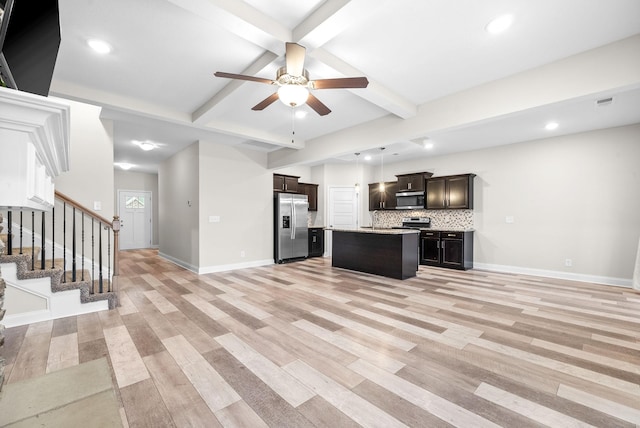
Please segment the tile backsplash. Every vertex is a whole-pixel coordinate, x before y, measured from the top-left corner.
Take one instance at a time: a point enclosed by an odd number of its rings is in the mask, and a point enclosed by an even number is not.
[[[375,227],[393,227],[402,225],[402,218],[407,217],[427,217],[431,218],[431,228],[439,229],[464,230],[473,228],[473,210],[403,210],[393,211],[389,210],[387,211],[377,211],[375,214]],[[373,212],[368,212],[372,223],[373,221]]]

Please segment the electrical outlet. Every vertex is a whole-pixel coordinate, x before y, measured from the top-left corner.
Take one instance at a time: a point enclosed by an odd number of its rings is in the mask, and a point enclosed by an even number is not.
[[[515,222],[514,216],[506,216],[505,218],[505,222],[510,224]]]
[[[240,257],[243,258],[245,257],[245,252],[244,250],[240,252]]]
[[[565,259],[565,266],[567,267],[571,267],[572,265],[572,259]]]

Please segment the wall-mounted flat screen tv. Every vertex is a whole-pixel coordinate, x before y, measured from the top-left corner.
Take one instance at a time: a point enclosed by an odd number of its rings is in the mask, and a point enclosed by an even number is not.
[[[3,86],[44,96],[48,96],[60,43],[60,32],[58,0],[0,0],[0,75]]]

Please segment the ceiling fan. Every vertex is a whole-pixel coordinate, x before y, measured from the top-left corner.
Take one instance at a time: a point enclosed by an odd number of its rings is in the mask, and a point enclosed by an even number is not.
[[[366,88],[369,82],[366,77],[357,77],[309,80],[309,73],[304,67],[306,48],[298,44],[286,42],[285,66],[278,69],[275,80],[245,75],[222,72],[213,73],[217,77],[228,78],[262,83],[279,86],[278,91],[274,93],[253,107],[254,111],[262,110],[279,99],[288,106],[295,107],[306,103],[321,116],[328,115],[332,111],[313,95],[309,90],[322,89],[353,88]]]

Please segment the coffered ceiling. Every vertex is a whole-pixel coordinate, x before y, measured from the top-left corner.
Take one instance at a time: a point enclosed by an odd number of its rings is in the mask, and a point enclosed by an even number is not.
[[[60,0],[61,44],[50,94],[103,106],[102,117],[114,121],[115,161],[133,163],[137,171],[156,172],[158,163],[197,140],[206,140],[269,152],[269,165],[275,167],[304,163],[351,161],[354,150],[375,153],[382,144],[397,154],[395,161],[547,137],[543,127],[547,120],[560,122],[556,135],[640,122],[640,67],[630,70],[631,79],[607,79],[610,72],[621,65],[597,63],[580,69],[585,75],[602,74],[601,83],[581,83],[580,91],[571,91],[577,82],[566,78],[567,92],[538,103],[516,102],[522,95],[518,86],[511,88],[510,107],[490,95],[509,93],[508,80],[537,69],[539,91],[557,91],[559,83],[543,67],[640,34],[640,3],[636,0],[326,0]],[[274,79],[277,68],[284,65],[285,42],[295,42],[307,47],[306,67],[312,78],[366,76],[371,84],[365,89],[316,90],[314,94],[333,111],[322,118],[305,105],[295,109],[308,113],[304,118],[293,118],[291,108],[278,102],[259,112],[250,108],[275,91],[272,86],[213,77],[215,70]],[[464,105],[457,123],[430,121],[439,105],[461,94],[473,95],[475,88],[497,88],[495,92],[482,91],[488,111],[501,102],[506,105],[490,117],[465,115]],[[484,29],[491,19],[504,14],[513,15],[513,25],[502,34],[490,34]],[[98,55],[87,46],[88,38],[100,38],[112,46],[111,54]],[[145,153],[131,141],[152,141],[158,149]],[[435,144],[432,152],[421,148],[425,137]],[[596,109],[595,101],[613,96],[613,101]],[[379,133],[388,124],[398,132]],[[545,78],[554,84],[545,90]],[[343,141],[332,145],[326,141]]]

